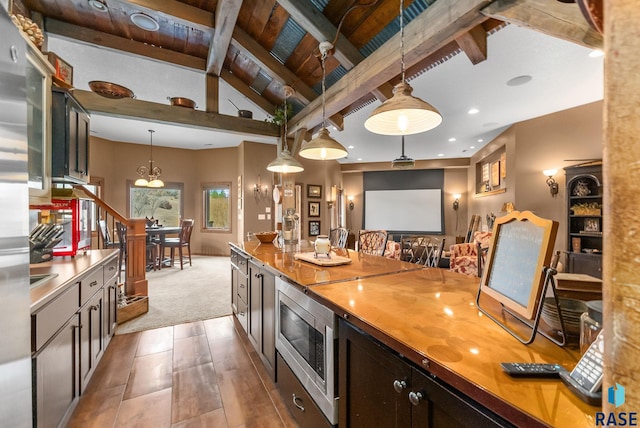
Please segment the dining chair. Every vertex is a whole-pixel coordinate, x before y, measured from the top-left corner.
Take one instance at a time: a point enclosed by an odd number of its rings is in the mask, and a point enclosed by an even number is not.
[[[424,235],[410,235],[401,237],[401,260],[413,263],[423,263],[425,251],[431,244],[431,238]]]
[[[333,248],[346,248],[348,236],[348,229],[342,227],[330,229],[329,235],[329,239]]]
[[[359,232],[358,241],[358,252],[365,254],[383,256],[385,251],[388,237],[387,232],[382,230],[364,230]]]
[[[426,247],[426,250],[423,257],[421,261],[424,266],[437,268],[439,265],[440,259],[444,249],[445,242],[445,238],[440,239],[436,238],[431,238],[430,245]]]
[[[161,245],[160,252],[161,257],[163,257],[165,253],[165,248],[170,248],[170,264],[172,267],[174,263],[175,251],[177,249],[179,254],[181,271],[183,269],[185,256],[182,250],[187,249],[188,255],[189,265],[192,265],[190,242],[191,235],[194,223],[194,219],[184,219],[181,223],[181,229],[177,238],[166,238]]]

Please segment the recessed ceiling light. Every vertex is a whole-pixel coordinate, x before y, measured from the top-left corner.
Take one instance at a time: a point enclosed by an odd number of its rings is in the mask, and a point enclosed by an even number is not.
[[[348,146],[348,149],[354,149],[354,147],[355,146],[352,145]]]
[[[528,75],[522,75],[513,78],[507,81],[506,85],[509,86],[516,86],[523,85],[531,81],[532,80],[532,76]]]
[[[144,30],[149,31],[157,31],[159,28],[159,24],[155,19],[150,16],[140,12],[136,12],[130,16],[130,20],[138,27]]]
[[[98,11],[103,12],[107,12],[108,10],[107,5],[101,1],[99,0],[89,0],[88,2],[90,6],[97,10]]]
[[[483,139],[478,139],[477,142],[480,143],[484,141]]]
[[[436,156],[441,157],[445,156],[444,155],[443,153],[440,153]]]
[[[475,149],[475,146],[470,146],[470,149]]]
[[[587,55],[592,58],[596,58],[604,56],[604,52],[603,51],[598,49],[594,49]]]
[[[468,114],[472,115],[475,114],[479,113],[479,109],[475,108],[471,108],[468,112]]]
[[[452,137],[447,140],[450,142],[455,142],[456,140],[456,138]]]
[[[362,161],[364,159],[362,158],[357,158],[358,161]]]

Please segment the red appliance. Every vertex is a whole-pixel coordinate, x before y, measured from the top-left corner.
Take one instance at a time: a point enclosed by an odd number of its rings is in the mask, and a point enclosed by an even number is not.
[[[53,256],[75,256],[77,252],[91,247],[91,223],[92,201],[88,199],[73,198],[65,199],[58,199],[52,198],[51,204],[39,205],[30,205],[30,210],[38,210],[38,223],[61,224],[64,229],[61,242],[53,248]]]

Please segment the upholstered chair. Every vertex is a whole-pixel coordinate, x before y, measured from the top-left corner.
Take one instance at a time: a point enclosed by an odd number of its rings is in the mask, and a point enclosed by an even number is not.
[[[486,249],[488,249],[492,238],[492,232],[475,231],[472,242],[467,243],[455,244],[450,246],[450,270],[467,275],[476,276],[481,276],[481,269],[478,268],[482,266],[486,253]]]

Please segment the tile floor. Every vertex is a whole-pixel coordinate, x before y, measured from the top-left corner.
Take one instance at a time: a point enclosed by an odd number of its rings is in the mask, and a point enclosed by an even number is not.
[[[296,427],[276,390],[275,385],[266,373],[257,354],[244,334],[238,334],[231,316],[139,332],[114,336],[69,421],[68,427],[181,427]]]

